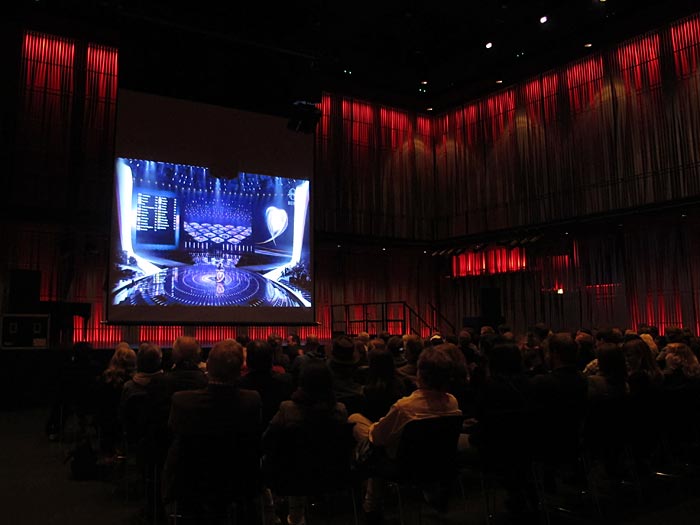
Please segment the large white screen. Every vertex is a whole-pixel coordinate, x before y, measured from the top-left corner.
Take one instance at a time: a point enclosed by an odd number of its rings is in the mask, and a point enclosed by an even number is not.
[[[311,324],[315,323],[312,269],[311,182],[313,171],[313,136],[292,132],[283,118],[121,90],[118,103],[112,234],[107,307],[109,323],[206,324]]]

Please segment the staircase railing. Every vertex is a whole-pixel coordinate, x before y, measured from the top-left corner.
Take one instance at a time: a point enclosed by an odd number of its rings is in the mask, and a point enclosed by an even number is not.
[[[438,325],[425,319],[412,307],[404,301],[388,302],[351,303],[331,305],[331,319],[332,333],[336,335],[341,334],[356,335],[363,331],[373,335],[378,334],[383,331],[387,331],[392,334],[413,334],[428,338],[429,334],[437,330]],[[431,305],[431,317],[437,320],[442,317],[434,314],[435,308]]]

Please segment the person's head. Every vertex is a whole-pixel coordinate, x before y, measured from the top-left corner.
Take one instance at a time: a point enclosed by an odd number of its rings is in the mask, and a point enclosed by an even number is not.
[[[570,333],[560,332],[549,337],[546,347],[550,366],[553,369],[565,366],[576,366],[578,348]]]
[[[273,333],[268,336],[267,341],[270,346],[274,349],[281,346],[283,341],[282,337],[278,334],[277,333]]]
[[[253,340],[247,345],[246,364],[251,372],[260,372],[271,371],[273,364],[273,353],[269,344],[263,340]]]
[[[464,329],[459,332],[458,337],[458,345],[463,349],[468,348],[472,343],[472,335],[468,330]]]
[[[595,351],[595,341],[592,335],[583,332],[579,332],[575,337],[575,341],[579,348],[579,353],[587,355],[593,355]]]
[[[216,343],[212,348],[207,359],[207,370],[210,382],[229,383],[233,383],[240,375],[241,368],[243,363],[243,351],[241,345],[233,339],[226,339]]]
[[[621,330],[616,327],[604,326],[598,329],[595,336],[596,344],[598,346],[607,343],[620,345],[623,341],[623,334]]]
[[[671,343],[665,347],[666,354],[665,358],[666,366],[669,371],[681,371],[683,375],[689,378],[696,378],[700,377],[700,365],[688,345],[681,343]]]
[[[299,335],[295,333],[290,333],[287,337],[287,344],[290,346],[299,346],[301,342]]]
[[[480,330],[480,334],[481,336],[488,335],[496,335],[496,331],[495,330],[492,326],[488,325],[483,325]]]
[[[383,339],[379,338],[374,338],[369,341],[368,346],[368,350],[372,349],[373,348],[386,348],[386,343]]]
[[[372,348],[368,353],[368,371],[367,384],[372,384],[381,383],[386,385],[391,381],[395,374],[395,367],[394,356],[390,350],[386,348]]]
[[[357,364],[359,357],[355,352],[355,347],[353,342],[348,336],[340,336],[333,340],[331,355],[331,361],[336,364],[352,366]]]
[[[429,346],[423,350],[418,361],[417,370],[417,379],[419,387],[430,390],[445,391],[449,386],[452,376],[453,361],[446,352],[442,351],[435,347]]]
[[[422,351],[424,347],[423,340],[419,336],[415,335],[410,335],[405,338],[404,343],[405,356],[408,362],[412,364],[416,364]]]
[[[370,339],[369,333],[365,331],[362,331],[357,335],[357,339],[361,341],[365,346],[369,343]]]
[[[682,343],[687,344],[687,339],[681,328],[676,326],[672,326],[666,328],[664,332],[665,337],[668,344],[675,343]]]
[[[333,377],[330,370],[323,361],[309,361],[300,371],[298,391],[293,396],[294,401],[308,405],[313,405],[320,407],[331,408],[335,406],[335,396],[333,388]]]
[[[130,376],[136,368],[136,353],[127,343],[121,342],[116,347],[109,364],[105,373],[108,379],[115,377],[118,375],[125,376]]]
[[[446,354],[450,359],[452,370],[452,379],[459,383],[468,380],[468,370],[465,357],[461,350],[457,345],[450,343],[446,343],[434,347]]]
[[[650,333],[642,333],[640,337],[643,342],[647,345],[651,352],[653,356],[657,355],[659,352],[658,347],[653,337]]]
[[[201,358],[201,347],[195,338],[190,336],[179,336],[173,344],[172,355],[173,363],[176,365],[181,365],[188,364],[193,366],[197,366]]]
[[[438,332],[432,334],[428,340],[428,344],[431,346],[437,346],[443,344],[445,341],[442,335]]]
[[[378,337],[380,339],[381,339],[387,344],[391,336],[390,332],[386,331],[387,330],[383,330],[379,332]]]
[[[318,336],[314,333],[309,333],[306,338],[306,341],[304,351],[306,353],[315,353],[319,349],[320,345]]]
[[[622,346],[622,350],[625,356],[628,372],[632,374],[640,372],[655,375],[660,373],[660,370],[647,343],[641,337],[640,339],[632,340],[625,342]],[[642,334],[649,337],[649,334]]]
[[[500,342],[493,347],[490,353],[489,362],[489,371],[491,376],[498,377],[504,377],[516,375],[523,371],[523,361],[521,351],[515,343]]]
[[[552,333],[548,325],[544,323],[540,322],[535,324],[530,331],[534,334],[535,337],[539,340],[540,344],[544,342]]]
[[[512,330],[510,326],[504,323],[497,325],[497,333],[502,336],[507,333],[512,332]]]
[[[162,364],[162,351],[158,346],[148,342],[144,342],[139,345],[139,349],[137,355],[137,371],[143,373],[155,373],[161,370]]]
[[[604,343],[598,347],[597,354],[599,374],[605,377],[610,384],[623,384],[627,378],[627,365],[624,352],[620,346],[612,343]]]
[[[387,349],[395,359],[402,357],[403,351],[403,341],[402,337],[398,336],[393,336],[389,338],[389,339],[386,345]]]

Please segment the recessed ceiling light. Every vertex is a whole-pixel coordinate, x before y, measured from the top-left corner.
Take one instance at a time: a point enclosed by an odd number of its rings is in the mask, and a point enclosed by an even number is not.
[[[428,81],[426,80],[424,80],[422,81],[421,82],[422,85],[427,85],[428,83]]]
[[[426,108],[427,111],[433,111],[433,108],[431,107]]]
[[[591,43],[587,43],[583,45],[585,46],[583,47],[590,48],[594,45]]]
[[[546,16],[542,16],[539,20],[541,24],[545,24],[548,20],[548,17]]]
[[[492,42],[487,42],[485,45],[486,49],[491,49],[493,46]]]
[[[499,79],[500,80],[496,80],[497,85],[498,84],[502,84],[503,82],[503,81]]]

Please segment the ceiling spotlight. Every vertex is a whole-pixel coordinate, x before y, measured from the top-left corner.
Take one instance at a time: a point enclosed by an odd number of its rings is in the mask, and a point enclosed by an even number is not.
[[[496,84],[502,84],[503,82],[503,81],[499,79],[500,80],[496,80]]]
[[[548,17],[546,16],[542,16],[539,20],[541,24],[545,24],[548,20]]]
[[[422,85],[427,85],[428,83],[428,81],[426,80],[424,80],[422,81],[421,82]]]
[[[583,45],[585,46],[583,47],[588,48],[590,48],[594,45],[591,43],[587,43]]]
[[[493,46],[492,42],[487,42],[485,45],[486,49],[491,49]]]
[[[428,107],[427,109],[426,107],[426,111],[433,111],[433,108],[432,107]]]

